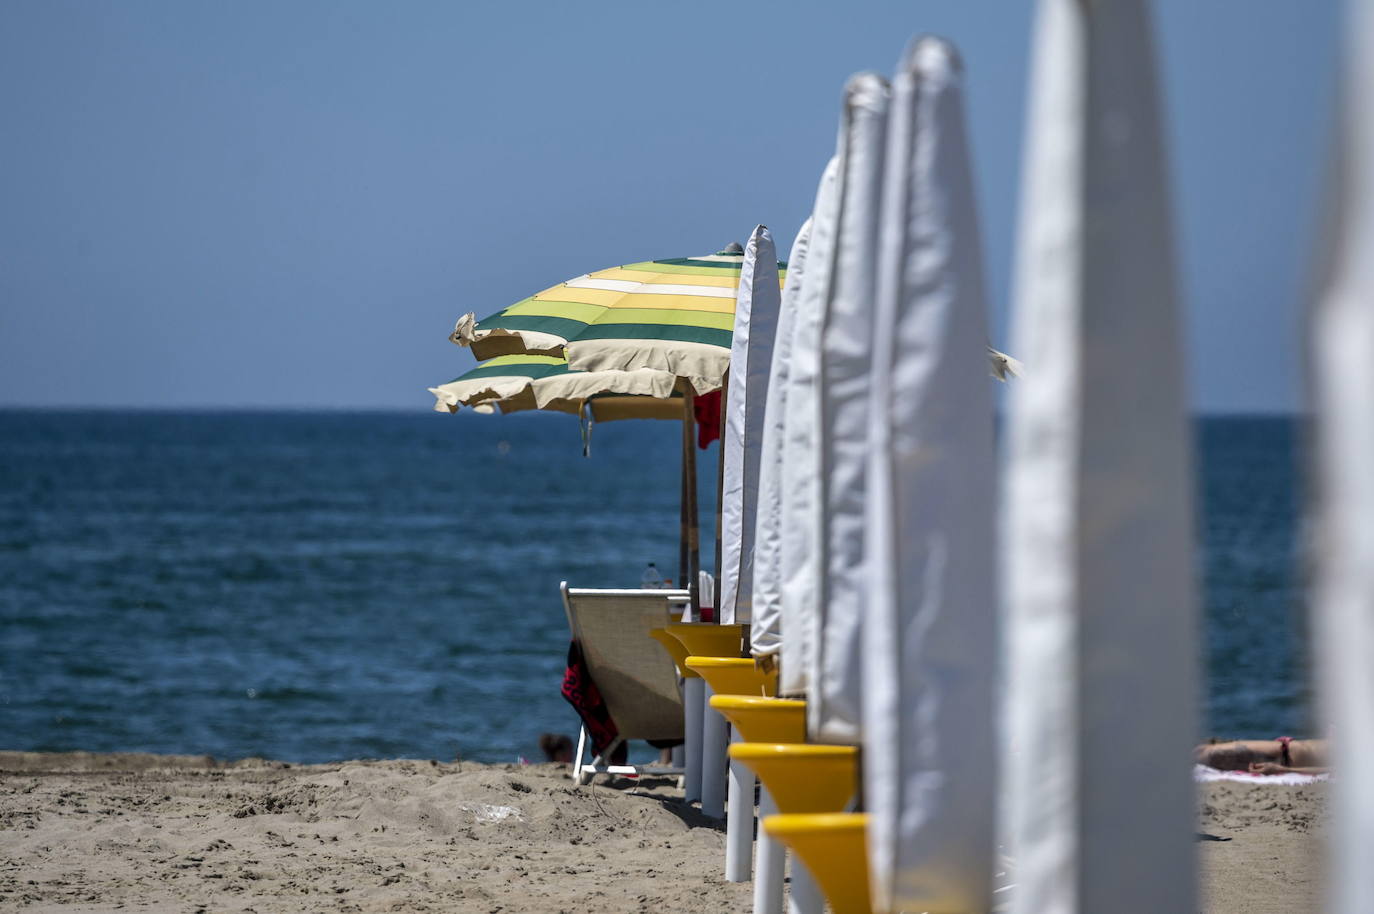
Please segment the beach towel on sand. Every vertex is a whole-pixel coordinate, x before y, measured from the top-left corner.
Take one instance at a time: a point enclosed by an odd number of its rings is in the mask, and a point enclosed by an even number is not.
[[[1221,781],[1274,785],[1299,785],[1315,783],[1329,780],[1329,774],[1319,774],[1315,775],[1292,772],[1276,775],[1260,775],[1242,771],[1223,771],[1198,764],[1194,764],[1194,781],[1198,783]]]

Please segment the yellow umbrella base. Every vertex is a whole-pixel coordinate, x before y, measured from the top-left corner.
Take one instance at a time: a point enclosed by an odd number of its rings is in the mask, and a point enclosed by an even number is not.
[[[777,671],[765,673],[758,669],[754,661],[748,658],[689,656],[686,660],[686,667],[706,680],[716,695],[740,695],[766,697],[776,693]]]
[[[806,738],[806,702],[786,699],[729,695],[715,695],[710,700],[710,706],[724,716],[746,742],[784,743],[804,743]]]
[[[856,792],[858,772],[858,748],[851,746],[812,744],[785,744],[745,742],[730,745],[729,755],[752,770],[771,794],[780,812],[787,814],[837,813],[843,811]]]
[[[689,656],[686,648],[679,639],[675,638],[664,629],[655,629],[650,632],[651,636],[665,648],[672,658],[678,670],[679,675],[685,678],[701,678],[698,674],[687,667],[686,662]]]
[[[676,623],[666,626],[667,632],[681,642],[690,656],[713,657],[740,657],[742,652],[743,626],[738,624],[719,625],[711,623]]]
[[[866,850],[866,815],[854,813],[831,813],[827,814],[791,814],[765,817],[762,824],[766,833],[786,846],[802,860],[822,890],[835,914],[870,914],[871,908]]]

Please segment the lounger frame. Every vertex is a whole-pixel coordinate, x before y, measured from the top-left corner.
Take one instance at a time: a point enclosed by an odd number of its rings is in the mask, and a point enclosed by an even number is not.
[[[685,772],[681,766],[608,764],[607,760],[620,744],[631,739],[675,739],[683,737],[683,713],[680,685],[674,660],[648,633],[673,621],[672,611],[689,600],[687,590],[570,588],[565,580],[559,586],[572,637],[580,643],[587,668],[621,734],[604,752],[585,762],[590,744],[585,726],[580,730],[571,777],[579,784],[587,784],[596,774],[616,775],[679,776]]]

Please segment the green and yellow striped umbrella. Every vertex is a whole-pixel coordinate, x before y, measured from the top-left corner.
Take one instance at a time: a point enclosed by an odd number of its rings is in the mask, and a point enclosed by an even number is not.
[[[471,312],[460,319],[450,340],[471,348],[479,361],[510,354],[565,355],[572,370],[588,372],[651,369],[688,379],[699,394],[719,387],[729,363],[736,297],[743,259],[742,248],[733,244],[723,252],[699,257],[633,263],[585,274],[526,298],[479,322]],[[785,278],[785,264],[779,264],[780,282]]]
[[[452,381],[429,390],[436,398],[436,411],[456,412],[465,406],[485,411],[515,412],[534,409],[579,414],[586,408],[592,419],[601,422],[633,418],[682,419],[684,400],[675,390],[676,378],[667,372],[651,370],[583,372],[571,370],[563,357],[518,354],[494,357]]]

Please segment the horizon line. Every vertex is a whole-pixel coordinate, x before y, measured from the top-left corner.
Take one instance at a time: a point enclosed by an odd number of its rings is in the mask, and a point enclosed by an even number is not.
[[[167,414],[389,414],[409,415],[420,413],[440,414],[431,404],[412,408],[397,406],[304,406],[282,405],[72,405],[0,404],[0,413],[134,413]],[[1191,408],[1187,414],[1193,418],[1309,418],[1313,413],[1307,409],[1249,409]],[[539,410],[524,410],[507,416],[536,415],[572,415],[567,413]],[[449,415],[461,417],[481,415],[468,408]],[[1006,411],[1000,408],[996,412],[1000,418]]]

